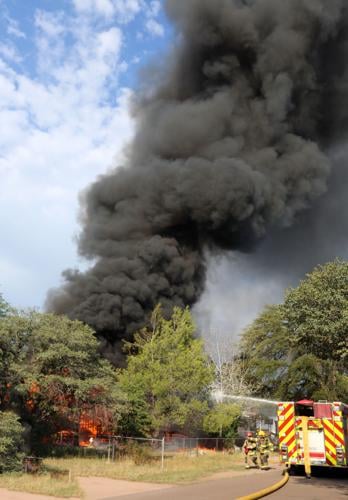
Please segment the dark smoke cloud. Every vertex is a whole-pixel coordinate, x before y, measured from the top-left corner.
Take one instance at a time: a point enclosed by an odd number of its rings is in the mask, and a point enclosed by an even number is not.
[[[266,304],[281,303],[284,298],[284,291],[290,287],[297,286],[300,280],[317,265],[339,258],[348,260],[348,213],[347,200],[348,178],[348,146],[342,141],[328,152],[332,165],[332,174],[329,180],[328,191],[297,219],[291,227],[275,229],[268,234],[252,253],[228,252],[216,258],[210,258],[209,263],[205,290],[194,310],[199,326],[203,332],[212,332],[213,340],[217,336],[223,342],[238,342],[240,333],[260,312]]]
[[[69,270],[64,272],[65,284],[61,289],[51,292],[48,299],[48,308],[81,319],[94,327],[101,336],[116,344],[123,338],[129,338],[135,330],[146,323],[149,313],[159,301],[168,312],[175,305],[192,305],[200,298],[204,287],[206,271],[205,251],[216,252],[228,249],[249,250],[276,227],[287,227],[326,190],[331,166],[324,150],[332,139],[331,133],[338,119],[343,123],[345,117],[337,114],[333,106],[340,95],[347,95],[337,84],[342,75],[341,55],[345,48],[345,17],[342,0],[168,0],[165,6],[177,32],[176,43],[164,66],[155,72],[156,88],[145,87],[136,102],[137,131],[130,149],[127,165],[98,179],[86,193],[83,205],[83,226],[79,241],[79,253],[95,262],[85,273]]]

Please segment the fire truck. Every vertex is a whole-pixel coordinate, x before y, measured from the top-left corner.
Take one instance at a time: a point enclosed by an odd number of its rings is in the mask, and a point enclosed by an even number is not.
[[[340,402],[335,402],[302,400],[297,402],[279,402],[277,413],[279,441],[279,447],[281,459],[291,473],[295,473],[299,468],[304,468],[307,478],[311,476],[312,467],[346,468],[348,473],[348,405]]]

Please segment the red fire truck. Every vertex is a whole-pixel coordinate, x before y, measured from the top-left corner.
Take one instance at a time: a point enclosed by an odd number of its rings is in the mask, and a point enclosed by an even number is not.
[[[307,477],[310,477],[312,467],[318,466],[348,468],[348,405],[340,402],[335,402],[302,400],[297,402],[278,402],[278,426],[280,455],[282,461],[293,473],[297,468],[304,467]]]

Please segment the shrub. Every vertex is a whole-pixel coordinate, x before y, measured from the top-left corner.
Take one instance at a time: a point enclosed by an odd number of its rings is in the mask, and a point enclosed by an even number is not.
[[[131,457],[135,465],[143,465],[153,462],[154,458],[150,448],[146,445],[142,445],[135,442],[130,442],[127,446],[126,454]]]
[[[12,412],[0,412],[0,473],[21,470],[22,466],[22,461],[24,456],[23,449],[24,449],[23,428],[19,421],[19,417]]]

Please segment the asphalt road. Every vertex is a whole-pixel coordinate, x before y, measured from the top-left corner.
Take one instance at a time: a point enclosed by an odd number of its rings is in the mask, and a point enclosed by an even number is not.
[[[325,479],[323,478],[313,478],[309,480],[303,477],[291,477],[286,486],[282,489],[268,497],[270,500],[293,499],[300,500],[298,499],[315,500],[339,500],[348,499],[348,478],[347,480],[336,478]]]
[[[257,491],[279,481],[281,477],[279,470],[264,472],[252,472],[248,475],[238,476],[229,478],[209,480],[185,486],[177,486],[167,489],[138,494],[105,498],[104,500],[188,500],[231,500]],[[308,500],[348,500],[348,479],[338,478],[317,478],[307,479],[304,477],[291,477],[286,486],[281,490],[267,497],[271,500],[285,499]]]

